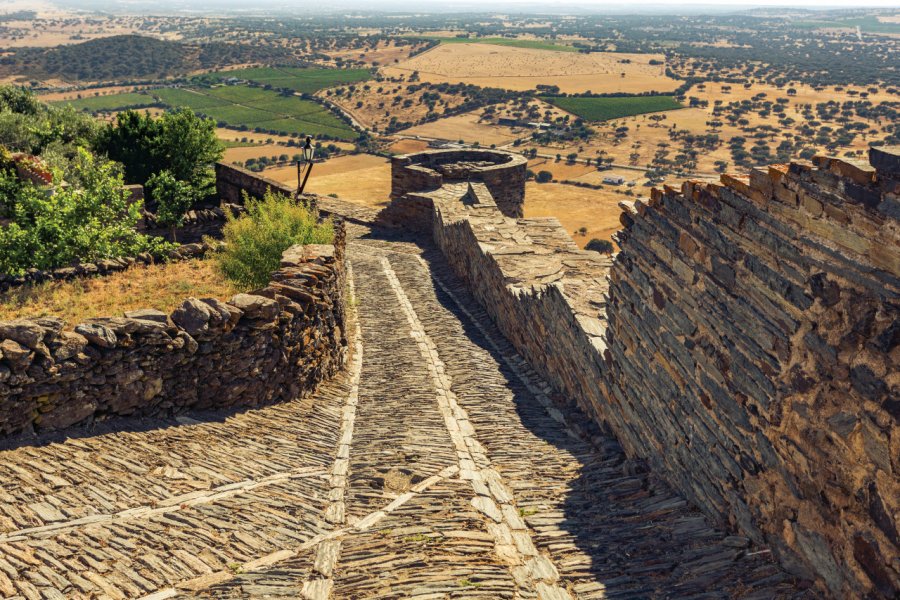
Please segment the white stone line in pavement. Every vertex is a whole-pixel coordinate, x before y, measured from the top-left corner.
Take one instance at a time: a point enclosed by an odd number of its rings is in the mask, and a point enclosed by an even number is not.
[[[496,342],[493,336],[446,285],[429,267],[425,260],[419,255],[418,260],[431,275],[433,281],[454,303],[458,308],[478,330],[494,351],[503,361],[510,370],[538,401],[553,420],[561,424],[565,429],[568,435],[574,439],[581,440],[575,428],[555,405],[548,394],[553,390],[548,383],[542,388],[537,387],[532,379],[519,365],[524,361],[518,356],[514,357],[503,351]]]
[[[207,490],[201,490],[163,499],[151,506],[147,505],[126,509],[116,513],[92,515],[77,519],[9,532],[0,535],[0,543],[22,542],[31,539],[49,537],[85,526],[103,524],[116,524],[141,519],[146,519],[157,515],[177,512],[194,506],[216,502],[262,487],[292,479],[327,476],[327,471],[318,467],[304,467],[270,475],[259,479],[249,479],[223,485]]]
[[[484,448],[478,441],[476,433],[467,413],[458,403],[452,388],[452,381],[438,353],[437,348],[426,332],[387,257],[381,257],[382,267],[410,326],[410,334],[418,347],[433,381],[438,406],[457,453],[461,479],[469,480],[475,494],[470,503],[486,517],[486,528],[493,538],[497,555],[508,566],[517,586],[521,591],[536,594],[539,600],[571,600],[571,594],[559,584],[559,573],[550,559],[539,553],[533,542],[531,533],[520,516],[511,492],[500,475],[492,466]]]
[[[380,510],[372,512],[352,526],[348,526],[315,536],[293,549],[283,549],[238,566],[233,570],[225,570],[212,573],[179,583],[172,587],[168,587],[138,598],[138,600],[165,600],[176,597],[184,591],[198,591],[235,578],[238,573],[263,570],[276,564],[295,557],[312,550],[324,542],[329,542],[366,531],[393,512],[401,507],[439,482],[454,476],[459,472],[459,468],[454,464],[412,486],[410,491],[402,495]]]
[[[350,455],[359,396],[359,388],[362,369],[363,353],[362,334],[358,315],[355,315],[354,348],[351,370],[352,375],[350,391],[342,408],[340,432],[330,479],[329,503],[325,511],[325,520],[337,528],[346,523],[345,499],[349,470]],[[310,600],[326,600],[330,597],[333,586],[333,570],[340,554],[342,542],[340,538],[322,541],[316,548],[313,568],[314,576],[308,581],[304,582],[301,592],[303,597]],[[348,261],[347,268],[347,279],[350,305],[355,303],[355,288],[352,267]]]

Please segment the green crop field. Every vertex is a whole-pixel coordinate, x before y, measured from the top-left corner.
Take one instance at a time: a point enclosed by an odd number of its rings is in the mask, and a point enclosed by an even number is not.
[[[54,104],[69,105],[79,110],[83,110],[92,112],[101,111],[110,111],[138,107],[145,107],[157,104],[157,101],[151,96],[141,93],[122,93],[103,96],[87,97],[79,99],[54,102]]]
[[[229,124],[254,126],[258,123],[271,120],[278,117],[272,113],[264,110],[232,104],[232,105],[219,106],[202,109],[202,113],[216,120]]]
[[[270,98],[278,95],[277,93],[256,87],[250,87],[246,85],[228,85],[199,90],[203,93],[216,98],[232,103],[246,104]]]
[[[348,136],[346,126],[340,127],[331,127],[322,124],[294,119],[280,119],[255,124],[255,127],[259,127],[267,131],[271,131],[282,134],[292,134],[317,136],[324,135],[340,139],[350,139],[356,135]]]
[[[257,129],[278,133],[319,136],[327,136],[338,139],[351,140],[357,138],[357,133],[329,110],[316,102],[295,96],[285,96],[278,92],[245,85],[229,85],[210,88],[177,89],[167,88],[153,90],[153,94],[161,98],[171,107],[186,106],[227,126],[237,128]]]
[[[185,106],[195,110],[200,110],[218,106],[225,106],[231,103],[229,101],[217,98],[190,90],[177,88],[160,88],[149,91],[149,93],[158,98],[164,103],[170,106]]]
[[[245,103],[248,106],[294,118],[309,114],[317,113],[322,111],[322,107],[315,102],[301,99],[297,97],[268,97],[251,102]]]
[[[280,89],[289,89],[303,93],[313,93],[325,88],[343,84],[360,82],[372,78],[369,69],[330,69],[279,67],[261,67],[214,73],[201,76],[208,81],[211,76],[223,80],[233,77]]]
[[[628,97],[542,97],[542,99],[587,121],[604,121],[624,117],[656,112],[685,108],[671,96],[630,96]]]
[[[866,33],[900,34],[900,23],[888,22],[880,22],[876,16],[871,15],[867,16],[853,18],[851,17],[832,20],[804,20],[790,21],[790,26],[802,29],[845,28],[854,28],[859,27],[861,32]]]
[[[578,52],[578,48],[571,46],[557,44],[547,41],[542,40],[520,39],[497,37],[475,38],[442,37],[436,36],[416,36],[420,39],[436,40],[443,44],[468,43],[474,43],[516,47],[534,49],[567,52]]]

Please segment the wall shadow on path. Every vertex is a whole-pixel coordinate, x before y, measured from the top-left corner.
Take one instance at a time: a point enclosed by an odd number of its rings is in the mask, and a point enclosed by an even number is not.
[[[765,548],[752,547],[747,539],[720,529],[641,463],[627,458],[620,445],[574,405],[556,394],[553,400],[570,423],[578,423],[579,437],[553,419],[505,362],[502,355],[516,353],[449,267],[440,252],[428,239],[418,238],[427,264],[455,298],[449,296],[434,282],[435,295],[443,307],[458,319],[468,339],[494,359],[504,386],[513,393],[514,414],[503,414],[503,407],[486,408],[467,398],[464,388],[457,392],[458,400],[468,412],[491,457],[514,444],[522,449],[512,470],[518,476],[524,473],[539,483],[534,489],[516,489],[517,501],[539,502],[543,494],[557,497],[555,502],[546,502],[551,511],[562,509],[562,517],[548,521],[542,512],[523,512],[541,551],[558,547],[552,556],[565,581],[573,584],[580,598],[813,598],[817,595],[782,571]],[[452,350],[441,354],[443,359],[481,374],[477,360]],[[517,435],[515,428],[493,440],[482,435],[483,429],[501,429],[515,419],[528,431]],[[551,445],[555,451],[528,455],[529,435]],[[394,234],[374,230],[366,238],[396,240]],[[558,550],[568,542],[572,548]],[[500,467],[510,468],[500,458]]]

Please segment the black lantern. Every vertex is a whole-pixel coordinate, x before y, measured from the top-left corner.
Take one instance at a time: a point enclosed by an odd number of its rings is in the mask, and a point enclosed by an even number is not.
[[[307,163],[312,163],[314,155],[314,150],[311,137],[307,136],[304,147],[302,152],[303,160]]]

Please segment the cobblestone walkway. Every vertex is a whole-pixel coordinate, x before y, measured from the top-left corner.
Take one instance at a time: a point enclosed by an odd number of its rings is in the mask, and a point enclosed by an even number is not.
[[[616,442],[596,433],[576,411],[556,404],[549,387],[518,357],[433,251],[405,242],[388,242],[364,236],[349,243],[357,318],[350,367],[311,398],[233,414],[195,414],[169,421],[109,424],[107,429],[0,451],[0,596],[33,600],[69,598],[338,598],[537,598],[549,600],[604,598],[806,598],[774,564],[767,551],[712,527],[702,515],[639,465],[626,460]]]

